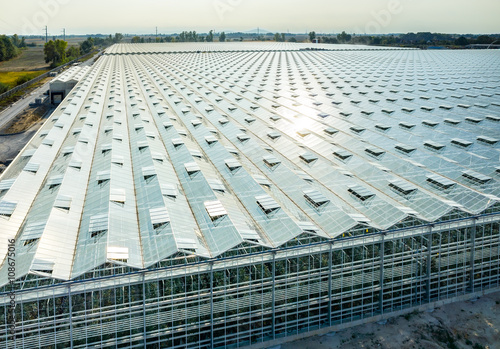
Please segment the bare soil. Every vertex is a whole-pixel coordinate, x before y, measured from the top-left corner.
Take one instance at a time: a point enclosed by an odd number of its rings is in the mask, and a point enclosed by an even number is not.
[[[374,323],[362,325],[327,335],[312,337],[281,345],[281,349],[332,349],[336,348],[349,349],[366,349],[370,348],[391,349],[500,349],[500,291],[480,298],[476,301],[459,302],[446,305],[431,312],[414,312],[395,318],[390,319],[384,324]]]
[[[11,134],[16,133],[23,132],[27,130],[36,123],[40,121],[49,108],[46,106],[39,106],[37,107],[30,107],[25,110],[20,114],[13,119],[3,130],[0,130],[0,133],[7,134]]]

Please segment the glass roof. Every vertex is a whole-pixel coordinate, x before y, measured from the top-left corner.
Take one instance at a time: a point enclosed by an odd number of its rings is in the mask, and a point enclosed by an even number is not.
[[[389,229],[411,216],[432,223],[455,209],[476,215],[500,201],[500,122],[500,57],[495,51],[426,51],[353,46],[279,43],[186,43],[178,44],[114,44],[92,67],[66,76],[80,81],[0,178],[0,239],[17,238],[19,246],[19,276],[48,264],[52,278],[69,279],[114,260],[134,268],[146,268],[177,253],[192,253],[204,258],[215,257],[245,242],[278,248],[306,231],[323,238],[334,238],[360,225],[381,230]],[[0,284],[7,282],[5,263],[0,269]],[[0,244],[0,256],[5,257],[8,246]]]

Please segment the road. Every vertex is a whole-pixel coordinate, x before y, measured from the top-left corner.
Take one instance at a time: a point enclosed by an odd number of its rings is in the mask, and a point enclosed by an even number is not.
[[[17,101],[7,108],[0,113],[0,130],[10,122],[14,118],[29,106],[30,103],[34,103],[36,98],[45,92],[49,87],[50,81],[40,87],[34,90],[29,94],[26,95],[21,99]],[[97,55],[82,63],[81,66],[90,66],[97,57],[102,54],[101,50]]]

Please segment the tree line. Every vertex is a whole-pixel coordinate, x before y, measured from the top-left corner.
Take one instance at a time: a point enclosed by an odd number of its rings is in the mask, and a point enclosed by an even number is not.
[[[106,38],[94,37],[95,38],[89,37],[77,46],[72,46],[67,48],[68,45],[67,41],[55,39],[48,41],[44,46],[44,55],[46,63],[51,63],[49,67],[53,68],[76,59],[82,55],[88,54],[96,47],[102,48],[121,41],[124,36],[120,33],[116,33],[114,36],[110,35]]]
[[[8,37],[5,35],[0,35],[0,61],[6,61],[11,59],[19,55],[21,49],[26,47],[27,45],[24,37],[20,38],[16,33],[12,37]]]
[[[208,34],[204,35],[203,34],[199,34],[195,31],[184,31],[177,35],[165,36],[156,37],[154,38],[150,37],[144,38],[145,37],[136,36],[132,37],[131,42],[134,43],[149,43],[156,42],[160,43],[167,42],[215,42],[215,33],[211,29]],[[227,38],[225,32],[221,32],[218,37],[218,42],[225,42]]]

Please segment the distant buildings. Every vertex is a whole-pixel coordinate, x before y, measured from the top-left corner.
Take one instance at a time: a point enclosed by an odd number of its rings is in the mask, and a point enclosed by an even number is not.
[[[91,68],[80,70],[77,84],[46,123],[0,177],[0,242],[15,238],[15,337],[8,335],[10,297],[8,244],[0,243],[0,301],[0,345],[6,348],[68,347],[231,348],[272,340],[359,320],[372,321],[374,316],[394,316],[394,312],[499,289],[500,168],[498,162],[500,126],[500,58],[491,51],[437,51],[397,50],[349,45],[314,45],[324,50],[306,50],[312,44],[260,43],[196,44],[132,44],[112,46]]]

